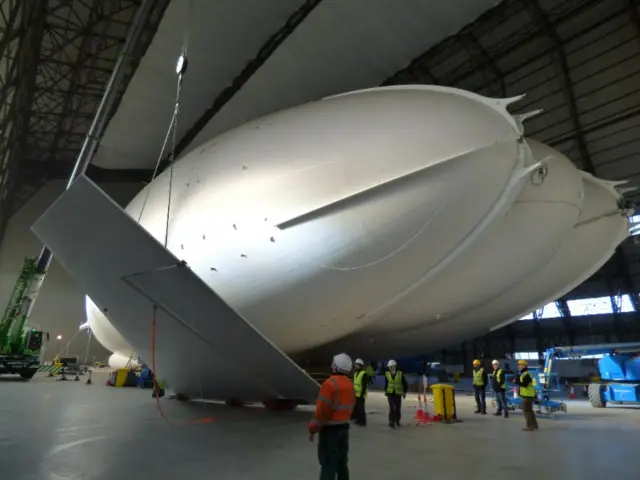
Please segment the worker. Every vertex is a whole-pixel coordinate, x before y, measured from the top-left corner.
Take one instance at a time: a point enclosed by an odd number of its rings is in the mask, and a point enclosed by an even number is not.
[[[352,368],[352,362],[350,357],[344,353],[333,356],[332,367],[332,374],[321,386],[314,415],[308,426],[309,434],[309,440],[313,442],[315,433],[319,433],[318,450],[318,457],[321,468],[320,480],[345,480],[349,479],[348,461],[349,439],[349,427],[350,419],[355,403],[354,385],[348,376]]]
[[[493,371],[492,376],[492,386],[496,396],[497,412],[493,415],[497,416],[501,416],[504,410],[504,417],[508,419],[508,409],[506,399],[506,382],[504,370],[500,368],[500,364],[498,360],[494,359],[492,362]]]
[[[474,394],[477,407],[476,411],[473,413],[480,414],[486,415],[486,386],[488,382],[488,377],[484,369],[481,365],[480,360],[474,359],[472,363],[473,367],[473,380]]]
[[[535,387],[533,378],[528,370],[528,363],[524,360],[518,360],[517,364],[521,374],[514,379],[519,388],[519,395],[521,399],[521,405],[526,421],[526,427],[522,430],[527,431],[533,431],[538,430],[538,426],[534,411],[533,410],[533,403],[536,396]]]
[[[391,428],[400,427],[402,399],[406,397],[406,393],[408,389],[407,381],[402,371],[397,368],[397,362],[392,359],[387,364],[388,370],[385,374],[385,392],[389,405],[389,425]]]
[[[355,396],[355,406],[351,417],[355,422],[356,425],[362,426],[366,426],[366,419],[365,402],[367,394],[369,379],[368,373],[364,370],[364,361],[361,359],[357,359],[354,364],[355,366],[354,380],[353,380]]]

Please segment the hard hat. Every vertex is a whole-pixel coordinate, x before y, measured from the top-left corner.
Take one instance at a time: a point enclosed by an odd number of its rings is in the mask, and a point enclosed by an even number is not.
[[[481,364],[480,360],[476,359],[474,359],[472,363],[474,367],[475,366],[479,366]]]
[[[499,365],[499,361],[496,359],[495,358],[492,362],[492,365]]]
[[[344,353],[340,353],[333,357],[332,368],[337,371],[345,373],[349,373],[352,368],[352,360],[348,355]]]
[[[518,365],[522,365],[527,366],[528,364],[526,360],[520,359],[517,363]]]
[[[358,358],[357,360],[356,358],[355,364],[357,364],[363,366],[364,366],[364,361],[362,359]]]
[[[389,368],[394,367],[398,366],[397,365],[396,361],[392,359],[393,360],[389,360],[387,366]]]

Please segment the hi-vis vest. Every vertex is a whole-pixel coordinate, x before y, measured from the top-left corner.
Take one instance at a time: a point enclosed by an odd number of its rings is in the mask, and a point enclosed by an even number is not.
[[[473,371],[473,385],[475,386],[482,387],[485,385],[484,380],[484,370],[482,367]]]
[[[309,431],[314,433],[326,426],[341,425],[346,425],[350,423],[351,414],[355,403],[354,385],[346,375],[331,375],[321,386],[316,405],[314,416],[308,425]]]
[[[354,386],[355,396],[358,398],[362,397],[363,385],[363,378],[366,373],[364,370],[359,370],[361,371],[357,371],[354,375]],[[364,397],[366,398],[367,394],[366,390],[364,393]]]
[[[503,373],[502,369],[499,368],[493,372],[493,376],[496,381],[497,383],[498,381],[498,377]],[[501,389],[505,389],[506,384],[506,380],[504,376],[502,378],[502,382],[498,384],[499,388]]]
[[[393,377],[390,371],[387,371],[385,375],[387,379],[387,384],[388,382],[386,393],[390,394],[403,395],[404,393],[403,383],[402,380],[403,376],[402,372],[398,370],[395,375],[395,377]]]
[[[531,383],[526,387],[519,386],[519,396],[527,398],[535,398],[536,394],[535,393],[535,385],[533,379],[528,371],[526,371],[521,374],[520,379],[520,383],[527,377],[531,378]]]
[[[365,369],[365,371],[370,378],[373,378],[374,374],[375,376],[375,371],[371,365],[368,365]]]

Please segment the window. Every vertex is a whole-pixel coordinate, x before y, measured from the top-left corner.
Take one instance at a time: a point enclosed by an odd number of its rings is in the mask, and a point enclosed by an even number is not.
[[[615,296],[611,298],[612,302],[618,307],[618,311],[622,313],[635,312],[634,307],[629,294],[627,294],[620,296]]]
[[[596,298],[592,298],[566,301],[572,316],[583,316],[590,315],[609,314],[613,313],[613,307],[611,301],[611,297],[600,297]]]
[[[551,302],[543,307],[541,310],[538,310],[538,317],[542,319],[549,318],[558,318],[562,316],[561,312],[559,310],[555,302]]]
[[[630,226],[629,231],[631,236],[640,234],[640,215],[635,215],[629,218]]]
[[[520,359],[529,360],[539,360],[539,353],[537,352],[516,352],[514,356],[515,356],[515,359],[520,360]]]
[[[540,309],[536,310],[536,313],[539,319],[558,318],[562,316],[561,312],[559,310],[555,302],[551,302]],[[519,319],[520,320],[534,320],[534,314],[533,312]]]
[[[629,225],[629,230],[631,235],[636,235],[640,234],[640,215],[635,215],[629,218],[630,227]]]

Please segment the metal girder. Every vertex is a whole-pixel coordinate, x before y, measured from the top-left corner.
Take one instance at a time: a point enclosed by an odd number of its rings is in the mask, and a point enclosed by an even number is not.
[[[584,136],[581,121],[579,116],[575,94],[563,42],[554,26],[546,13],[541,6],[538,0],[527,0],[528,5],[535,16],[536,20],[542,25],[553,43],[553,62],[556,68],[557,75],[562,87],[573,128],[576,133],[575,138],[580,154],[583,168],[588,172],[595,175],[595,168],[588,150]]]
[[[539,31],[530,31],[526,28],[521,28],[519,32],[513,35],[515,40],[508,42],[504,41],[496,48],[487,51],[488,57],[477,62],[471,60],[469,68],[457,68],[458,74],[449,78],[444,77],[440,78],[442,85],[453,86],[462,84],[479,69],[491,68],[491,63],[497,64],[498,60],[508,56],[519,50],[524,45],[540,37],[545,32]],[[394,74],[381,85],[388,85],[395,84],[398,79],[402,79],[407,74],[412,75],[411,71],[422,73],[431,58],[436,55],[444,41],[416,57],[409,65]],[[508,8],[512,8],[511,16],[522,10],[522,4],[528,0],[513,1],[505,0],[500,3],[482,15],[466,28],[473,30],[479,25],[491,18],[500,16],[505,17],[509,16]],[[558,26],[601,2],[603,0],[584,0],[580,2],[572,2],[573,6],[560,14],[554,19],[553,25]],[[530,58],[527,62],[533,61],[545,54],[544,50]],[[501,72],[506,76],[515,70]],[[509,19],[504,17],[504,21]]]
[[[455,37],[478,66],[481,71],[488,71],[495,81],[499,82],[500,88],[500,94],[503,98],[507,98],[506,82],[503,74],[497,64],[470,29],[465,29]]]
[[[32,64],[37,70],[35,74],[35,89],[30,103],[25,109],[24,114],[27,120],[21,127],[27,139],[22,154],[10,161],[16,170],[15,189],[5,211],[14,212],[20,207],[51,178],[68,177],[102,96],[105,87],[122,48],[128,28],[139,6],[140,0],[56,0],[24,2],[15,0],[20,4],[46,4],[46,15],[42,41]],[[118,94],[118,103],[155,32],[170,0],[157,0],[153,7],[152,19],[145,28],[142,40],[135,54],[136,59],[128,70]],[[106,173],[92,168],[88,175],[96,174],[108,181],[139,181],[139,171]],[[14,122],[13,118],[0,117],[0,131],[5,130],[9,122]],[[5,82],[0,88],[0,99],[4,89],[12,86]],[[29,32],[30,28],[21,28],[14,31]]]
[[[540,354],[544,353],[545,347],[544,340],[542,336],[542,329],[540,325],[540,319],[542,315],[544,307],[542,309],[536,310],[532,312],[533,318],[533,331],[535,339],[536,345],[536,351]]]
[[[2,106],[2,122],[4,126],[1,130],[2,143],[0,147],[0,240],[3,237],[10,214],[10,205],[16,182],[18,161],[24,156],[27,148],[29,112],[35,93],[37,70],[37,62],[46,24],[48,1],[44,0],[26,2],[16,0],[2,3],[3,10],[8,5],[10,13],[7,21],[13,22],[7,26],[4,33],[10,37],[2,42],[5,49],[0,55],[4,68],[9,64],[7,74],[3,79]],[[24,33],[16,38],[14,34],[18,31]]]
[[[571,319],[572,317],[570,309],[565,298],[561,298],[556,301],[556,305],[558,309],[562,316],[562,320],[570,345],[575,344],[575,335],[574,330]]]
[[[567,60],[567,56],[562,39],[538,0],[526,0],[529,7],[536,19],[545,29],[554,46],[552,51],[554,63],[564,94],[574,132],[574,138],[578,147],[582,166],[586,171],[596,176],[597,172],[588,149],[577,105],[576,97]],[[620,247],[615,251],[612,261],[617,265],[628,292],[633,299],[634,307],[638,312],[638,300],[632,278]]]
[[[248,62],[244,68],[233,80],[213,101],[210,107],[202,114],[177,143],[174,156],[179,157],[207,124],[242,88],[285,40],[294,32],[323,0],[308,0],[300,7],[286,20],[285,24],[266,41],[258,52],[255,58]],[[171,154],[160,163],[159,172],[163,171],[171,162]]]
[[[630,15],[637,32],[638,41],[640,42],[640,15],[639,11],[640,7],[640,2],[637,0],[627,0],[630,8]]]
[[[410,65],[396,73],[380,84],[381,87],[393,85],[400,83],[410,83],[404,78],[407,74],[415,81],[419,83],[425,83],[422,78],[426,76],[430,84],[435,85],[440,85],[442,84],[439,79],[435,76],[425,64],[424,60],[421,56],[413,60]]]
[[[621,290],[629,294],[636,315],[640,320],[640,303],[633,278],[627,265],[627,260],[620,247],[618,247],[610,261],[612,265],[618,272],[620,276],[609,275],[609,280],[615,283],[618,279],[621,283]],[[613,296],[616,293],[612,293]]]

